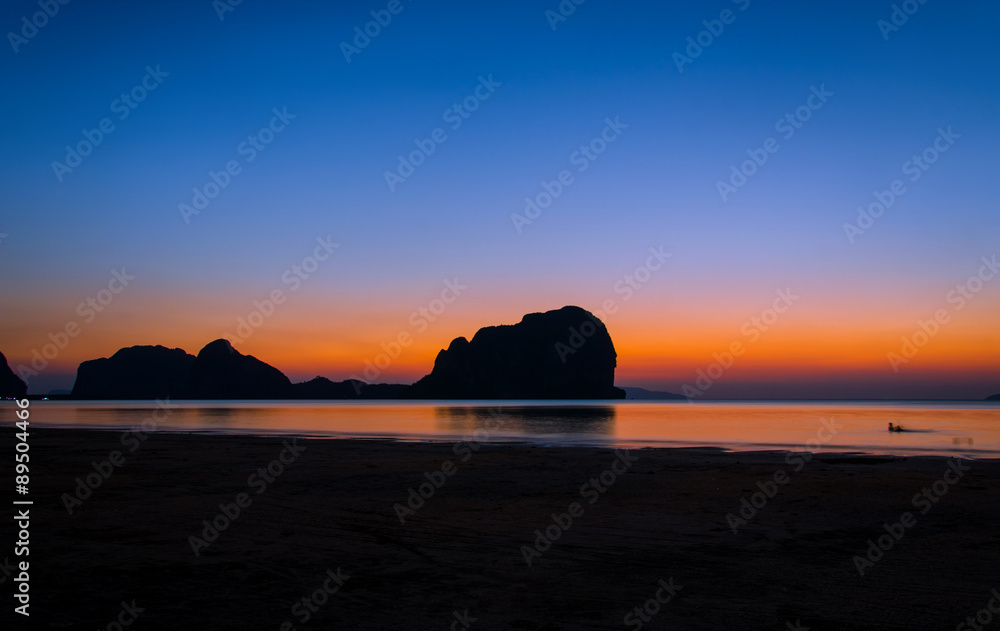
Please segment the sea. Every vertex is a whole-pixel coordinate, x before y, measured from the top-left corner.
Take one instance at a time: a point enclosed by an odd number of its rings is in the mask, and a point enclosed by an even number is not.
[[[296,436],[326,438],[457,442],[462,441],[620,447],[710,447],[733,451],[768,450],[908,455],[943,455],[977,458],[1000,458],[1000,405],[991,403],[868,401],[730,401],[708,402],[626,400],[622,401],[266,401],[38,401],[30,402],[31,428],[86,428],[124,432],[158,432]],[[0,421],[13,428],[17,406],[10,400],[0,402]],[[889,433],[887,424],[901,425],[906,431]]]

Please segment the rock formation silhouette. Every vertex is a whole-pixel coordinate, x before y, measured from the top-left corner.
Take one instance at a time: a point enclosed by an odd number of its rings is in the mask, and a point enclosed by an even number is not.
[[[229,341],[224,339],[217,339],[204,347],[198,354],[193,367],[188,398],[203,399],[287,399],[293,397],[293,390],[291,382],[281,371],[250,355],[244,355],[235,350]]]
[[[525,315],[518,324],[486,327],[479,330],[470,341],[460,336],[437,355],[432,372],[405,392],[405,398],[464,399],[619,399],[625,396],[624,391],[613,386],[617,354],[605,325],[591,313],[579,307],[568,306],[557,310]]]
[[[181,349],[158,346],[135,346],[121,349],[110,357],[86,361],[80,364],[70,397],[78,399],[142,399],[187,398],[191,374],[196,358]]]
[[[10,368],[6,358],[1,352],[0,354],[0,398],[6,398],[11,397],[20,399],[26,397],[27,387],[26,383],[17,376]]]

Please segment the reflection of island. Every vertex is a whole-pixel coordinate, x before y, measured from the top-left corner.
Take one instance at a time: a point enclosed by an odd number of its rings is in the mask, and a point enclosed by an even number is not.
[[[252,427],[256,425],[267,425],[267,416],[274,413],[273,409],[268,407],[233,405],[177,405],[170,402],[167,406],[155,405],[136,405],[88,407],[73,408],[73,413],[76,423],[81,426],[104,426],[125,427],[141,441],[145,440],[144,435],[160,428],[166,422],[175,427],[179,426],[195,430],[204,429],[239,427]]]
[[[506,434],[537,435],[562,434],[567,433],[609,435],[614,433],[616,408],[610,405],[538,406],[441,406],[433,408],[438,421],[438,429],[450,433],[470,436],[474,439],[490,440]]]
[[[170,420],[204,430],[238,428],[268,427],[272,414],[281,419],[280,414],[276,415],[273,409],[268,407],[256,407],[236,405],[232,406],[227,405],[222,407],[206,406],[196,406],[186,407],[181,410],[180,418]]]
[[[438,354],[431,372],[413,385],[391,384],[367,384],[352,380],[336,382],[320,377],[294,385],[280,370],[252,356],[239,353],[226,339],[213,340],[194,357],[181,349],[171,349],[161,346],[136,346],[119,350],[114,356],[81,362],[70,398],[94,400],[211,399],[449,399],[622,399],[626,393],[613,385],[617,354],[605,325],[592,314],[578,307],[567,306],[550,312],[526,314],[518,324],[481,328],[470,341],[460,336]]]

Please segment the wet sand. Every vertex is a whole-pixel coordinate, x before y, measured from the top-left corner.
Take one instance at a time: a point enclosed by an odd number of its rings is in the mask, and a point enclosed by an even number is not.
[[[1000,460],[963,461],[958,467],[939,457],[883,457],[819,454],[804,464],[776,452],[728,453],[710,449],[645,449],[619,453],[603,448],[486,444],[476,451],[440,444],[326,440],[163,434],[123,446],[121,432],[35,428],[32,433],[32,628],[104,629],[118,617],[123,601],[144,609],[127,629],[631,629],[789,629],[788,623],[814,629],[951,629],[987,605],[1000,580]],[[861,576],[855,558],[908,511],[916,522]],[[124,462],[68,515],[65,498],[116,449]],[[203,521],[219,517],[221,503],[235,517],[211,543]],[[410,492],[444,482],[400,523]],[[733,531],[726,514],[739,515],[742,499],[764,505]],[[537,534],[547,529],[559,538],[535,556]],[[13,453],[13,438],[3,437],[3,453]],[[913,499],[926,487],[935,501]]]

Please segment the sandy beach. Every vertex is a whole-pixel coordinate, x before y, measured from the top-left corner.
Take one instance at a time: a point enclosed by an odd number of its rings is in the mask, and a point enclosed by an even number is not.
[[[622,452],[600,448],[330,440],[160,433],[139,439],[112,431],[35,429],[32,433],[32,614],[34,628],[104,629],[132,619],[129,629],[521,629],[952,629],[987,606],[1000,580],[1000,461],[820,454],[812,458],[774,452],[728,453],[710,449],[645,449]]]

